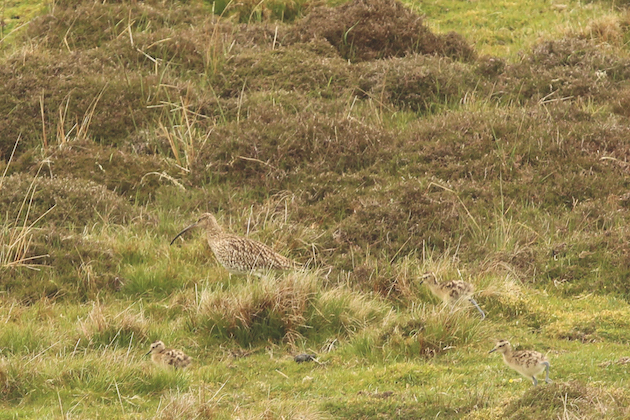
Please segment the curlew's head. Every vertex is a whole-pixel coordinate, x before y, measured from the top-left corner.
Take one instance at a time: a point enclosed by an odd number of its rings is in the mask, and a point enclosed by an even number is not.
[[[160,352],[164,350],[165,348],[165,346],[163,342],[161,341],[157,341],[153,343],[152,342],[149,352],[145,354],[148,355],[155,352]]]
[[[421,281],[420,284],[424,284],[426,280],[426,284],[430,286],[434,286],[438,284],[437,277],[434,272],[428,272],[420,276]]]
[[[208,236],[213,236],[218,234],[223,231],[221,227],[216,220],[213,214],[209,213],[203,213],[200,217],[196,222],[190,225],[184,229],[174,237],[170,244],[172,245],[176,239],[188,231],[193,229],[199,227],[203,229],[207,232]]]
[[[496,343],[495,347],[491,350],[488,352],[491,353],[497,351],[498,351],[503,354],[507,352],[511,351],[511,346],[508,340],[501,340]]]

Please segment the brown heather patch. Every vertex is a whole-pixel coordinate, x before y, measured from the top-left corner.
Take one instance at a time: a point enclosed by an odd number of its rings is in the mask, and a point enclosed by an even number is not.
[[[354,119],[345,118],[341,116],[334,118],[316,113],[292,113],[267,101],[248,111],[250,115],[245,121],[232,123],[218,127],[211,134],[204,148],[200,153],[199,161],[211,169],[221,179],[266,185],[274,189],[282,190],[286,179],[294,179],[304,171],[329,172],[340,174],[357,171],[372,166],[383,153],[382,148],[389,142],[390,134],[374,128]]]
[[[558,67],[559,66],[578,67],[603,70],[609,68],[623,70],[624,64],[624,60],[614,53],[613,49],[608,45],[578,38],[567,37],[559,40],[545,41],[535,46],[529,59],[530,63],[535,64],[542,65],[546,68]]]
[[[612,95],[610,99],[612,111],[617,114],[626,117],[630,117],[630,87],[626,87],[619,90]]]
[[[277,48],[273,50],[260,51],[256,49],[245,50],[225,65],[225,86],[222,90],[222,96],[239,96],[245,87],[249,91],[295,91],[313,94],[327,98],[333,98],[347,95],[348,89],[353,87],[351,67],[346,61],[339,57],[327,41],[315,40],[308,43],[299,43]]]
[[[561,101],[574,101],[579,97],[584,98],[607,99],[615,83],[630,78],[630,59],[617,53],[609,44],[574,38],[565,38],[560,40],[546,41],[535,47],[528,59],[507,67],[495,89],[506,99],[513,100],[523,103],[531,100],[546,103]]]
[[[34,175],[43,166],[47,175],[58,177],[72,177],[79,176],[83,179],[92,181],[132,201],[137,200],[144,201],[151,198],[157,189],[166,182],[160,174],[168,174],[169,167],[163,160],[154,155],[142,155],[112,147],[102,146],[90,141],[71,142],[62,147],[49,148],[50,155],[43,160],[32,150],[26,152],[11,166],[11,173],[28,172]],[[133,145],[147,153],[156,153],[153,145],[139,144]]]
[[[339,52],[341,56],[352,61],[363,61],[391,57],[400,57],[413,52],[423,54],[438,54],[467,60],[474,56],[474,51],[459,35],[452,33],[445,36],[435,36],[422,22],[421,17],[396,0],[354,0],[336,8],[324,7],[315,8],[303,19],[297,23],[296,35],[303,40],[323,38],[329,41]]]
[[[79,178],[69,177],[38,178],[35,183],[35,192],[30,202],[30,186],[33,181],[32,177],[26,174],[17,174],[7,177],[4,181],[7,185],[12,186],[4,191],[0,200],[0,212],[10,220],[15,218],[23,200],[27,197],[26,203],[30,203],[30,222],[54,206],[56,207],[46,216],[46,223],[49,226],[82,228],[93,223],[110,223],[119,224],[128,222],[137,215],[137,211],[126,200],[105,187],[94,182]]]
[[[581,201],[597,198],[603,198],[622,189],[621,179],[611,183],[606,174],[619,173],[619,168],[612,162],[601,159],[605,153],[615,153],[616,158],[624,161],[627,151],[623,139],[627,132],[625,127],[604,115],[590,115],[585,118],[583,111],[572,105],[557,105],[546,109],[532,108],[526,111],[502,111],[471,113],[455,113],[435,118],[406,133],[409,140],[403,144],[408,158],[406,167],[399,168],[400,172],[410,171],[412,175],[420,177],[430,172],[435,178],[460,182],[464,188],[471,188],[472,200],[492,197],[474,186],[491,185],[498,188],[493,182],[503,181],[503,196],[509,200],[524,197],[532,204],[554,207],[561,203],[570,206],[574,199]],[[548,175],[553,173],[563,173],[562,178]],[[415,150],[416,158],[410,153]]]
[[[411,110],[415,112],[438,112],[445,107],[456,105],[467,95],[475,92],[487,90],[479,76],[475,74],[472,67],[467,64],[456,62],[448,58],[431,56],[411,55],[406,57],[375,61],[358,65],[359,88],[360,92],[367,94],[381,102],[391,103],[399,108]]]
[[[337,265],[347,270],[353,269],[350,265],[355,259],[359,263],[362,259],[360,250],[368,250],[378,258],[390,259],[407,255],[421,247],[423,243],[428,247],[442,249],[453,239],[450,235],[459,227],[463,209],[458,207],[456,198],[441,190],[429,191],[413,180],[392,188],[384,188],[378,185],[364,190],[362,194],[349,194],[347,204],[350,211],[338,224],[332,236],[332,243],[326,244],[326,248],[334,248],[338,259]],[[372,288],[386,295],[390,287],[382,276],[374,276]],[[336,196],[324,201],[324,206],[343,197]],[[379,285],[383,280],[387,283]]]
[[[28,27],[28,35],[33,38],[44,41],[50,48],[86,49],[98,47],[121,36],[129,37],[129,28],[134,32],[153,31],[163,28],[182,28],[198,23],[201,16],[207,16],[207,12],[199,6],[175,1],[143,2],[121,2],[117,4],[86,1],[78,1],[74,4],[65,1],[55,5],[53,13],[36,18]]]
[[[229,18],[242,24],[259,23],[272,20],[287,21],[291,21],[299,17],[310,9],[314,5],[320,4],[320,1],[304,0],[270,0],[262,2],[258,0],[242,0],[238,2],[231,2],[228,0],[219,0],[214,2],[213,7],[215,13]]]
[[[0,129],[4,134],[0,143],[0,154],[6,157],[19,135],[23,136],[18,150],[44,145],[45,141],[42,126],[42,107],[44,115],[46,142],[51,145],[81,137],[88,137],[117,146],[136,129],[145,125],[148,117],[156,112],[147,108],[147,101],[155,91],[158,80],[151,76],[144,77],[124,74],[100,63],[90,60],[88,55],[55,53],[24,53],[21,57],[15,56],[0,64],[0,75],[4,83],[0,85],[0,110],[11,117],[0,120]]]
[[[206,7],[196,4],[181,2],[139,2],[115,4],[103,4],[87,2],[72,8],[56,5],[54,13],[37,18],[29,25],[28,36],[38,43],[52,49],[93,51],[95,58],[105,55],[113,62],[132,69],[136,67],[154,71],[158,60],[160,66],[168,65],[176,72],[188,72],[203,73],[208,70],[215,74],[222,62],[234,52],[251,47],[261,51],[282,45],[287,37],[287,26],[280,23],[272,24],[238,25],[211,15]]]

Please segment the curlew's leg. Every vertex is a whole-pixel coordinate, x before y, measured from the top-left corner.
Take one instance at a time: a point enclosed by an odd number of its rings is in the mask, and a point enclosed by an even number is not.
[[[549,362],[543,362],[542,364],[546,365],[545,366],[546,375],[545,382],[548,383],[552,383],[552,382],[549,377],[549,374],[550,366]]]
[[[532,376],[534,386],[535,388],[538,384],[538,382],[535,376]]]
[[[486,316],[484,312],[479,306],[476,301],[472,298],[469,299],[469,300],[477,309],[480,313],[481,314],[481,318],[482,320],[485,319]]]

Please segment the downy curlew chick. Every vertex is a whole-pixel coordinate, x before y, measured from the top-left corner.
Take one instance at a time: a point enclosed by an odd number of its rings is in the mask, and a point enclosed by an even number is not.
[[[271,270],[285,270],[302,267],[298,263],[281,255],[262,243],[248,238],[226,233],[217,222],[215,216],[209,213],[205,213],[194,223],[184,229],[171,241],[171,246],[177,238],[186,232],[196,227],[205,228],[208,243],[214,255],[219,263],[231,273],[236,274],[252,274],[261,275]]]
[[[158,365],[172,366],[176,369],[180,368],[182,369],[191,364],[192,358],[180,350],[166,348],[162,341],[157,341],[152,343],[149,351],[146,355],[151,354],[151,358],[154,363]]]
[[[474,292],[474,288],[471,284],[461,280],[456,280],[444,282],[438,282],[436,276],[432,271],[421,276],[423,279],[421,283],[425,283],[429,289],[434,295],[443,300],[445,304],[454,304],[462,299],[466,299],[474,305],[481,314],[481,320],[485,319],[485,314],[472,296]]]
[[[496,345],[489,353],[499,351],[503,356],[504,362],[510,367],[522,375],[533,380],[534,386],[537,386],[538,382],[535,376],[546,370],[546,374],[545,383],[551,383],[549,376],[550,363],[544,355],[538,352],[529,350],[513,351],[510,343],[506,340],[499,340]]]

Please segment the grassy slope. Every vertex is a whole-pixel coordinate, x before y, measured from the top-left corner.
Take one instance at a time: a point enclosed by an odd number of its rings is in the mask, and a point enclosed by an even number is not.
[[[292,25],[213,26],[205,9],[179,3],[97,4],[76,1],[77,9],[57,4],[54,17],[39,18],[6,49],[1,63],[3,112],[11,116],[2,127],[3,172],[15,139],[21,140],[2,185],[3,236],[0,307],[0,385],[2,418],[97,418],[413,418],[622,418],[628,416],[627,347],[629,340],[627,145],[630,87],[628,83],[628,16],[605,2],[565,2],[566,9],[547,10],[545,2],[506,3],[495,9],[496,2],[438,2],[413,5],[436,32],[459,31],[482,53],[500,57],[453,60],[439,56],[381,59],[350,63],[327,44],[291,42]],[[214,211],[229,229],[250,235],[321,270],[259,280],[229,276],[213,262],[204,243],[193,235],[171,248],[167,242],[200,211]],[[499,337],[549,354],[554,384],[533,388],[488,352]],[[480,322],[473,308],[444,309],[417,281],[417,276],[430,269],[445,279],[461,277],[475,284],[488,320]],[[183,349],[196,359],[192,368],[180,373],[156,368],[143,355],[156,338]],[[321,363],[294,364],[292,353],[317,352]],[[32,268],[10,263],[20,256],[35,257]],[[543,39],[560,41],[531,52]],[[358,38],[347,52],[354,54],[362,47]],[[17,212],[25,198],[31,212]],[[36,173],[37,188],[31,201],[31,183]],[[31,226],[32,222],[54,204],[53,210]],[[239,19],[258,16],[245,9]]]
[[[476,49],[482,54],[514,58],[520,53],[524,52],[543,39],[556,39],[569,33],[587,31],[591,24],[618,15],[614,2],[544,2],[535,0],[531,1],[513,2],[509,1],[464,3],[456,1],[451,1],[408,3],[420,13],[427,16],[429,26],[437,31],[456,31],[466,35],[475,45]]]

